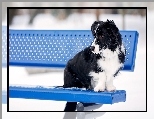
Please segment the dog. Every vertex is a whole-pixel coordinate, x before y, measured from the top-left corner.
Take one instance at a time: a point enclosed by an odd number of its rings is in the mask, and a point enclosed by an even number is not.
[[[85,88],[88,90],[93,90],[96,92],[108,90],[106,91],[115,91],[116,87],[112,84],[114,79],[122,68],[125,61],[126,50],[122,42],[122,38],[118,28],[114,22],[113,20],[108,20],[107,18],[107,21],[96,21],[92,24],[91,29],[94,39],[90,46],[87,47],[83,50],[76,54],[73,58],[68,61],[66,66],[64,70],[64,83],[63,87],[66,88],[74,87],[81,88]],[[75,111],[76,109],[77,102],[67,102],[64,111]]]

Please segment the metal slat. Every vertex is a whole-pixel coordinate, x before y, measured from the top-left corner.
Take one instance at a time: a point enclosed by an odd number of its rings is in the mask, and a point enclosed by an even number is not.
[[[108,104],[112,104],[120,102],[125,102],[126,100],[126,91],[122,90],[118,90],[114,92],[106,92],[108,91],[102,92],[96,92],[88,90],[86,90],[75,88],[70,88],[68,89],[52,87],[48,88],[40,87],[28,87],[14,86],[10,86],[9,89],[9,97],[12,98],[20,98],[31,99],[48,100],[64,101],[77,102],[94,103]]]

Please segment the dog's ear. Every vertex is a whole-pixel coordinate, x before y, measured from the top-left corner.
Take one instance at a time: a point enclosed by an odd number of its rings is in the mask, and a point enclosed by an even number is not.
[[[97,25],[99,22],[100,21],[94,21],[93,25]]]
[[[113,22],[115,21],[107,19],[107,22],[111,23],[115,23]]]
[[[94,31],[99,23],[99,21],[94,21],[91,27],[91,31]]]
[[[113,20],[110,21],[112,22],[110,23],[115,24]]]
[[[98,27],[98,25],[102,22],[100,21],[94,21],[91,27],[92,35],[93,33],[94,38],[96,38],[96,31]]]

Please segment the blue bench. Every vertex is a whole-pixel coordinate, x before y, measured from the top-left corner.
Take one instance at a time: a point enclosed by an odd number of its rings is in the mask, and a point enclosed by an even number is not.
[[[90,30],[13,30],[9,29],[9,66],[20,66],[24,67],[28,66],[35,67],[49,67],[64,68],[68,60],[74,56],[78,52],[90,45],[93,40],[93,37]],[[17,86],[9,85],[9,98],[15,98],[34,99],[45,100],[68,101],[73,101],[80,102],[79,104],[83,106],[87,104],[87,105],[92,104],[112,104],[120,102],[126,102],[126,90],[118,90],[114,92],[100,92],[88,91],[84,89],[74,88],[69,88],[65,89],[58,87],[45,87],[39,86],[29,87]],[[123,70],[126,71],[134,71],[135,62],[137,46],[138,38],[138,31],[119,31],[122,35],[123,41],[127,51],[126,61]]]

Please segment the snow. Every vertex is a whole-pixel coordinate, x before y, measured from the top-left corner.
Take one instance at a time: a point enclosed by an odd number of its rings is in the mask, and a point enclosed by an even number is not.
[[[114,82],[117,89],[121,90],[126,90],[127,94],[127,98],[126,102],[121,102],[116,104],[110,105],[104,105],[96,111],[146,111],[146,21],[144,17],[127,15],[125,18],[126,20],[126,30],[137,30],[139,33],[139,39],[137,51],[135,71],[133,72],[121,72],[121,73]],[[91,25],[95,19],[94,15],[90,14],[84,14],[80,16],[77,14],[72,15],[64,21],[58,21],[54,18],[48,14],[44,15],[40,14],[34,19],[35,23],[29,27],[26,22],[27,22],[28,16],[16,16],[14,23],[10,28],[21,29],[90,29]],[[63,72],[49,73],[42,74],[28,75],[23,67],[10,67],[10,84],[15,85],[37,85],[48,86],[63,85]],[[64,110],[65,102],[61,101],[62,102],[56,101],[48,101],[17,99],[10,99],[10,110],[17,110],[42,111],[59,111]],[[153,32],[153,24],[149,24],[154,20],[154,11],[148,13],[148,57],[147,64],[149,69],[148,72],[148,93],[149,97],[152,97],[153,91],[153,79],[152,79],[154,71],[152,68],[154,67],[153,60],[154,59],[153,52],[153,48],[154,44],[152,30]],[[64,114],[65,113],[58,113],[54,112],[50,113],[45,112],[41,113],[35,113],[37,112],[31,113],[27,112],[21,113],[7,113],[6,108],[6,104],[2,104],[2,109],[3,119],[22,119],[20,118],[27,119],[25,118],[34,119],[37,115],[37,119],[42,119],[45,117],[47,119],[54,117],[57,119],[62,119]],[[137,119],[135,118],[146,119],[144,118],[153,119],[154,117],[153,111],[154,103],[153,98],[148,98],[148,113],[119,113],[121,112],[114,113],[108,112],[104,115],[97,118],[98,119],[107,119],[116,118],[121,119],[126,118]],[[104,20],[109,19],[113,19],[119,28],[122,29],[122,17],[119,15],[101,15],[100,19]],[[7,84],[6,77],[6,68],[3,68],[2,71],[3,75],[2,76],[2,86],[3,90],[6,90],[6,82]],[[18,21],[22,21],[23,17],[24,18],[23,22],[15,23]],[[2,23],[5,24],[5,21]]]

